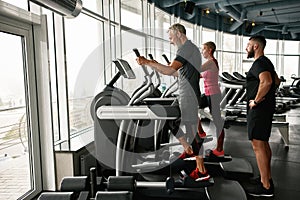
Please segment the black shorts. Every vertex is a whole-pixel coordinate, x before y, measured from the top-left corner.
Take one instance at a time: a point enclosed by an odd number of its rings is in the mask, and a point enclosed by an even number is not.
[[[263,141],[268,141],[271,134],[272,122],[273,118],[273,114],[274,112],[266,110],[258,109],[260,110],[253,108],[255,109],[249,109],[247,115],[247,124],[248,136],[249,140],[255,139]]]

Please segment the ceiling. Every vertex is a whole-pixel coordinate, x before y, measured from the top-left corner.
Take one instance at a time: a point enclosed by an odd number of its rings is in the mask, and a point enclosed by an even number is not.
[[[154,5],[165,11],[188,21],[201,25],[205,27],[230,33],[250,36],[252,35],[259,34],[271,39],[277,39],[300,40],[300,0],[191,0],[193,1],[185,0],[148,0],[148,2],[156,4]],[[210,13],[206,13],[208,9]]]

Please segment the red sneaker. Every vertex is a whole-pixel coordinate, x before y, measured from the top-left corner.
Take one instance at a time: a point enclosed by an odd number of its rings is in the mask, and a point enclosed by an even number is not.
[[[217,157],[224,157],[224,150],[220,151],[219,151],[216,149],[215,149],[211,151],[211,154],[215,155]]]
[[[206,138],[206,132],[201,132],[203,133],[199,133],[197,134],[201,137],[199,138]]]
[[[184,151],[179,157],[181,159],[183,159],[193,157],[196,155],[192,154],[188,154]]]
[[[198,168],[195,169],[195,170],[191,172],[189,176],[196,181],[205,181],[209,180],[210,176],[207,172],[207,171],[203,173],[199,172]]]

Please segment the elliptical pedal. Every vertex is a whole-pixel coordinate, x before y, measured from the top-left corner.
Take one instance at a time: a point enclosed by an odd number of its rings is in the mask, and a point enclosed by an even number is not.
[[[204,188],[209,187],[214,185],[214,179],[212,178],[206,181],[196,181],[192,179],[192,178],[188,176],[184,176],[177,179],[176,179],[173,177],[168,177],[166,181],[166,185],[167,191],[170,195],[175,190],[181,188],[187,188],[185,189],[194,188]]]
[[[207,164],[219,164],[221,162],[228,162],[232,160],[232,159],[231,155],[225,154],[223,155],[225,156],[218,156],[214,154],[212,150],[208,150],[204,159],[204,162]]]
[[[216,156],[212,157],[213,156],[205,157],[204,160],[205,164],[219,164],[221,162],[228,162],[232,160],[232,159],[231,155],[227,155],[225,154],[224,156],[220,157]],[[186,158],[183,160],[188,161],[194,161],[197,159],[194,157],[188,157],[190,158]]]
[[[212,156],[206,157],[204,158],[204,162],[207,164],[219,164],[221,162],[228,162],[232,161],[232,159],[231,155],[227,155],[225,154],[224,156],[220,157],[216,156]]]

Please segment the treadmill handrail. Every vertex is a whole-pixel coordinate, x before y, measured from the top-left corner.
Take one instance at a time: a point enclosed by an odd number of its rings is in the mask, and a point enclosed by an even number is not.
[[[240,84],[232,84],[224,82],[220,82],[221,86],[223,86],[227,88],[238,89],[243,89],[244,87],[244,85]]]
[[[140,105],[138,106],[102,106],[97,109],[97,117],[100,119],[105,119],[126,120],[173,120],[178,118],[179,116],[178,117],[179,112],[177,113],[167,113],[168,111],[165,112],[166,115],[162,115],[162,116],[157,115],[157,112],[154,112],[152,109],[156,108],[154,107],[149,107],[146,105]],[[161,108],[165,107],[160,105],[159,108]]]

